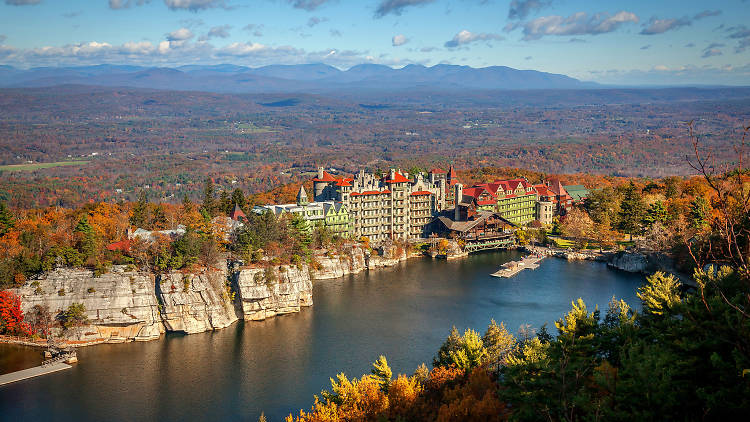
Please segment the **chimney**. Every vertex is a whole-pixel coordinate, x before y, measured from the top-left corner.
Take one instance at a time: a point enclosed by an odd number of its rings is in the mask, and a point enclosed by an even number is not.
[[[322,179],[324,175],[324,167],[320,166],[319,168],[318,166],[318,174],[317,178],[320,179]]]

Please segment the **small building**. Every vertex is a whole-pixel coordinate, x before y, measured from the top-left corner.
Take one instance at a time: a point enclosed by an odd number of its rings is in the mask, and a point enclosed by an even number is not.
[[[590,191],[582,185],[564,185],[563,187],[570,196],[574,205],[582,204],[585,199],[589,197]]]

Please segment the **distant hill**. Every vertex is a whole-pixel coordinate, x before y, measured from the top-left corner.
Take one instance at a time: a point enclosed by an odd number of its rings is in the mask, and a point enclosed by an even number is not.
[[[577,89],[596,88],[597,84],[581,81],[564,75],[528,70],[520,70],[502,66],[480,68],[452,65],[438,65],[430,67],[411,65],[398,69],[376,64],[361,64],[344,71],[328,65],[327,64],[273,65],[256,68],[227,64],[211,65],[189,65],[176,68],[152,68],[136,66],[105,65],[74,67],[18,69],[8,66],[0,66],[0,87],[44,87],[68,84],[129,87],[240,93],[274,93],[297,92],[320,93],[340,91],[397,91],[405,89],[435,91],[492,90]]]

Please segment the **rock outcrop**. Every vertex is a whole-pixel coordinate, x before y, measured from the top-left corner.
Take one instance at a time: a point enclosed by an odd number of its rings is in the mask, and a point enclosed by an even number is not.
[[[610,256],[608,260],[608,265],[613,268],[629,272],[638,273],[650,274],[657,271],[662,271],[670,273],[678,273],[674,266],[674,260],[670,257],[662,253],[652,252],[618,252]]]
[[[225,328],[240,319],[233,303],[233,293],[227,277],[226,269],[206,271],[198,274],[175,272],[157,278],[156,291],[161,308],[161,317],[167,331],[179,331],[189,334]]]
[[[158,338],[165,330],[161,320],[158,303],[154,291],[154,276],[126,270],[125,267],[117,266],[110,273],[95,277],[91,270],[57,269],[28,282],[23,286],[13,291],[21,297],[23,312],[28,313],[36,305],[48,306],[53,317],[74,303],[82,303],[86,309],[87,323],[81,327],[64,333],[67,339],[82,341],[105,341],[112,342],[152,340]],[[55,327],[54,334],[60,334],[61,329]]]
[[[312,283],[307,265],[298,266],[287,266],[247,269],[243,269],[235,273],[234,283],[238,292],[243,318],[247,320],[262,320],[273,316],[295,312],[299,312],[301,308],[313,305],[312,294]]]
[[[320,253],[315,256],[316,265],[313,271],[313,278],[317,280],[338,278],[350,274],[356,274],[365,270],[389,267],[392,267],[409,258],[408,254],[403,248],[397,245],[389,243],[382,245],[374,251],[366,250],[361,245],[347,245],[340,251],[335,253],[331,251]]]

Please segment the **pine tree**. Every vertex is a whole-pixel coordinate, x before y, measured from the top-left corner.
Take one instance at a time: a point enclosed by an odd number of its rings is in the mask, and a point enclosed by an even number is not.
[[[232,203],[229,195],[226,190],[221,190],[219,197],[218,206],[220,214],[228,215],[232,210]]]
[[[214,187],[212,179],[209,176],[204,183],[204,189],[202,206],[202,210],[211,216],[212,216],[215,211]]]
[[[516,343],[516,339],[506,328],[502,322],[498,325],[493,318],[482,338],[483,344],[487,351],[487,361],[492,369],[498,370],[505,360],[506,356],[514,350]]]
[[[140,191],[137,201],[134,206],[130,218],[130,224],[136,228],[143,228],[147,225],[148,219],[148,203],[145,191]]]
[[[80,237],[78,244],[78,249],[87,259],[94,256],[96,252],[96,238],[92,227],[89,223],[86,215],[83,215],[74,229],[74,233],[78,233]]]
[[[634,234],[640,234],[642,230],[642,224],[645,213],[645,205],[641,193],[631,180],[628,186],[624,189],[623,198],[619,215],[620,222],[619,227],[624,233],[630,234],[631,240]]]
[[[433,360],[433,367],[444,366],[450,366],[451,362],[452,362],[450,354],[458,349],[461,337],[456,327],[453,326],[448,337],[439,349],[437,355]]]
[[[694,200],[691,202],[689,214],[689,222],[691,227],[698,230],[705,228],[707,224],[708,210],[709,204],[703,196],[696,196]]]
[[[663,202],[659,201],[651,204],[645,214],[644,218],[643,223],[646,228],[651,227],[654,223],[658,223],[665,224],[667,220],[668,215],[667,210]]]
[[[239,209],[244,209],[246,205],[246,199],[244,195],[244,193],[241,188],[237,188],[232,192],[231,199],[232,204],[235,204],[241,208]]]
[[[677,280],[672,274],[667,275],[662,272],[657,272],[646,278],[647,283],[638,289],[637,296],[642,300],[644,311],[649,314],[658,315],[663,315],[671,308],[681,301],[680,299]]]
[[[373,362],[373,368],[370,372],[377,378],[383,392],[387,394],[391,383],[392,375],[392,371],[387,362],[387,360],[382,354],[374,364]]]
[[[4,202],[0,202],[0,236],[2,236],[9,232],[15,225],[15,219],[14,217]]]

